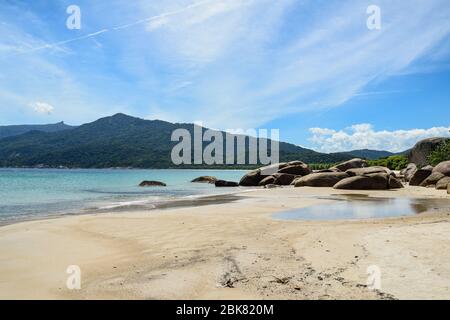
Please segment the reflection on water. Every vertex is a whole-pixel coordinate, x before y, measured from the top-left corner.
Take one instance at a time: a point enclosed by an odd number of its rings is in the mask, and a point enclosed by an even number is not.
[[[274,219],[301,220],[324,220],[355,219],[380,218],[387,217],[404,216],[418,214],[427,211],[441,209],[450,209],[450,199],[431,199],[409,198],[372,198],[362,194],[352,194],[350,195],[333,195],[329,197],[322,197],[321,199],[327,200],[327,203],[280,212],[273,215]]]

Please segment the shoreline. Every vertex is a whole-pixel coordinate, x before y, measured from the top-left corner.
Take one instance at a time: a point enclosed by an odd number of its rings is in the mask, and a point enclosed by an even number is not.
[[[228,203],[158,209],[149,214],[145,211],[70,216],[54,219],[23,222],[0,227],[0,245],[2,249],[0,260],[0,299],[218,299],[377,299],[450,298],[450,245],[445,240],[450,230],[450,210],[402,217],[356,220],[307,221],[279,220],[272,219],[271,214],[285,210],[323,203],[320,197],[338,194],[366,194],[372,197],[420,197],[436,199],[450,199],[446,194],[432,189],[408,187],[397,191],[345,191],[328,188],[305,188],[264,189],[236,194],[237,199]],[[66,268],[70,265],[79,265],[82,271],[82,290],[70,290],[64,287],[67,279]],[[371,265],[378,265],[382,272],[382,289],[374,292],[366,287],[367,267]]]

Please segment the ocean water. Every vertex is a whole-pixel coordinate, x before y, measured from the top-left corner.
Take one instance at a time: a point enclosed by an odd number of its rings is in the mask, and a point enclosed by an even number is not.
[[[101,169],[0,169],[0,224],[11,221],[31,219],[55,215],[84,213],[105,210],[154,208],[155,204],[180,199],[189,199],[209,195],[232,193],[240,188],[215,188],[215,185],[189,182],[198,176],[209,175],[225,180],[238,181],[247,171],[237,170],[149,170]],[[165,182],[168,187],[139,187],[138,184],[144,180],[155,180]]]

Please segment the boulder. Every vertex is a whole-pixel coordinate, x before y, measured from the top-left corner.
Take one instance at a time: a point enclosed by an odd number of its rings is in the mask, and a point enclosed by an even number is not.
[[[215,182],[215,186],[218,187],[236,187],[240,185],[236,182],[227,181],[223,180],[216,180]]]
[[[356,158],[349,160],[339,164],[331,168],[332,169],[337,169],[344,172],[348,170],[348,169],[357,168],[361,168],[368,167],[368,165],[367,161],[364,160],[359,158]]]
[[[441,190],[446,190],[448,185],[450,184],[450,177],[443,177],[443,178],[439,180],[436,184],[436,189]]]
[[[270,176],[266,177],[262,180],[260,181],[258,185],[260,186],[264,186],[270,184],[274,184],[275,180],[275,177],[273,176]]]
[[[438,181],[445,177],[445,175],[439,172],[435,172],[433,171],[429,176],[420,183],[420,186],[425,187],[432,185],[436,185]]]
[[[313,173],[302,177],[295,180],[295,187],[309,186],[312,187],[333,187],[336,183],[345,178],[349,177],[348,173],[342,172],[322,172],[320,173]]]
[[[409,163],[406,168],[401,171],[400,174],[404,175],[404,178],[406,182],[409,182],[412,177],[417,170],[418,170],[417,166],[413,163]]]
[[[370,167],[360,168],[355,168],[346,170],[346,173],[350,176],[364,175],[376,173],[384,173],[393,174],[393,172],[389,169],[385,167],[379,166],[374,166]]]
[[[433,173],[437,172],[441,173],[446,176],[449,176],[450,178],[450,161],[445,161],[440,163],[434,167],[433,172]]]
[[[288,174],[304,176],[310,174],[312,171],[307,164],[300,161],[295,161],[287,163],[287,165],[279,170],[278,173],[284,173]]]
[[[391,175],[389,177],[389,188],[391,189],[395,189],[404,188],[404,187],[400,180],[395,177]]]
[[[389,175],[386,173],[377,173],[373,174],[366,175],[349,177],[341,180],[336,184],[334,186],[335,189],[363,190],[384,190],[389,188]]]
[[[196,178],[191,181],[193,183],[209,183],[214,184],[217,179],[216,177],[210,176],[201,176]]]
[[[432,169],[426,167],[416,171],[412,176],[409,182],[410,185],[413,186],[419,186],[425,179],[431,175],[432,171]]]
[[[280,168],[282,168],[286,167],[287,163],[279,163],[259,168],[255,170],[253,170],[244,175],[241,179],[239,183],[240,185],[245,186],[258,186],[261,181],[265,178],[275,173],[277,173]]]
[[[166,184],[162,182],[158,181],[142,181],[139,185],[140,187],[144,187],[159,186],[166,186]]]
[[[273,184],[278,185],[290,185],[295,178],[298,177],[297,175],[284,173],[277,173],[272,176],[275,178],[275,179]]]
[[[450,194],[450,184],[448,184],[447,187],[447,194]]]
[[[431,152],[435,150],[441,143],[449,139],[442,137],[435,138],[430,138],[419,141],[415,145],[408,154],[408,161],[414,163],[418,166],[422,166],[427,164],[427,159]]]

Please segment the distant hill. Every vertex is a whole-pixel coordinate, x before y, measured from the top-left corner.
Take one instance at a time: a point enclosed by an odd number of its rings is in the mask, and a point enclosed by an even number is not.
[[[44,166],[55,167],[62,166],[78,168],[98,168],[121,167],[148,168],[165,168],[176,167],[171,160],[171,150],[178,142],[171,142],[171,134],[175,129],[182,128],[188,130],[193,137],[194,124],[175,124],[158,120],[145,120],[121,114],[116,114],[72,129],[53,132],[30,131],[20,135],[6,137],[0,140],[0,167],[21,167]],[[332,154],[320,153],[288,143],[280,142],[280,161],[300,160],[310,163],[332,163],[351,159],[351,155],[338,153]],[[248,136],[244,139],[248,144]],[[204,146],[210,144],[205,142]]]
[[[388,151],[383,151],[366,149],[362,149],[360,150],[356,150],[345,152],[342,153],[350,155],[354,157],[367,159],[370,160],[374,160],[394,155],[396,154]]]
[[[58,122],[60,123],[41,125],[20,125],[0,126],[0,139],[7,137],[20,135],[31,131],[52,132],[56,132],[60,131],[75,128],[72,126],[67,125],[63,122]]]

